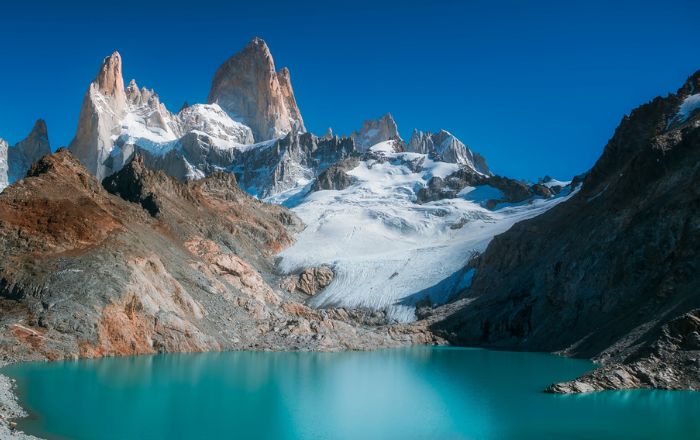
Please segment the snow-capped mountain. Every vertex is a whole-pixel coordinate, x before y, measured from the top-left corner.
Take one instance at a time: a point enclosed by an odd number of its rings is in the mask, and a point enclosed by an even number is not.
[[[31,166],[35,162],[45,155],[51,153],[46,124],[44,120],[38,119],[27,137],[13,146],[9,146],[6,141],[0,139],[0,192],[8,185],[13,183],[23,178]]]
[[[537,215],[570,195],[572,188],[541,184],[532,185],[493,175],[483,158],[445,129],[432,133],[415,130],[407,144],[401,138],[396,120],[388,113],[375,120],[368,120],[348,137],[307,133],[293,93],[288,69],[277,71],[265,41],[256,38],[219,68],[214,76],[207,104],[186,105],[177,113],[170,112],[152,89],[139,88],[134,80],[124,86],[121,56],[116,52],[104,59],[97,76],[86,93],[77,134],[69,149],[100,179],[119,171],[138,153],[143,164],[182,180],[197,180],[219,171],[234,173],[240,187],[263,201],[287,205],[308,224],[294,246],[280,255],[280,270],[291,275],[319,265],[332,268],[335,280],[309,302],[316,306],[366,307],[385,310],[393,320],[408,321],[415,318],[415,305],[421,301],[444,302],[467,284],[471,276],[466,264],[470,255],[483,251],[493,236],[508,229],[514,222]]]

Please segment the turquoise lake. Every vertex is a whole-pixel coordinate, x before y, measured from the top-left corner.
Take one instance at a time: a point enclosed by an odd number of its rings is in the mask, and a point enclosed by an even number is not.
[[[566,396],[544,394],[540,391],[551,382],[570,379],[594,367],[590,362],[539,354],[452,348],[419,347],[371,352],[307,353],[232,352],[228,353],[181,354],[11,365],[2,371],[17,380],[19,399],[32,416],[19,422],[19,429],[49,439],[460,439],[619,439],[700,438],[700,393],[649,391],[611,392]]]

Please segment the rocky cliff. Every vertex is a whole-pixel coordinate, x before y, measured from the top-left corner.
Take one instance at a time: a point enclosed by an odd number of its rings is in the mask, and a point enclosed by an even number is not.
[[[316,311],[305,306],[299,295],[287,293],[278,288],[281,278],[273,270],[272,255],[292,242],[292,233],[300,227],[298,219],[283,207],[260,203],[237,188],[234,176],[220,172],[195,182],[183,183],[161,173],[148,170],[139,156],[101,184],[65,149],[36,163],[25,178],[0,193],[0,352],[3,359],[52,359],[178,351],[194,351],[247,348],[332,350],[344,348],[369,348],[432,340],[424,328],[365,326],[345,310]]]
[[[289,70],[286,68],[276,71],[274,61],[267,45],[261,38],[253,38],[244,49],[230,58],[218,68],[212,82],[207,102],[219,104],[233,119],[251,127],[255,140],[259,142],[283,136],[291,132],[305,132],[305,127],[292,90]]]
[[[121,120],[125,117],[127,104],[122,73],[122,61],[119,53],[115,52],[103,60],[95,79],[89,86],[83,100],[79,118],[77,132],[69,147],[73,155],[94,175],[101,179],[111,172],[104,164],[113,148],[112,137],[120,134]]]
[[[472,284],[461,301],[465,305],[434,328],[456,343],[509,349],[554,351],[574,356],[595,358],[605,367],[572,383],[551,387],[553,393],[643,387],[700,389],[698,314],[700,279],[695,275],[700,264],[700,114],[687,104],[695,101],[700,84],[699,71],[675,94],[652,100],[625,117],[606,146],[602,156],[586,176],[579,192],[574,197],[537,217],[518,224],[495,238],[476,264]]]

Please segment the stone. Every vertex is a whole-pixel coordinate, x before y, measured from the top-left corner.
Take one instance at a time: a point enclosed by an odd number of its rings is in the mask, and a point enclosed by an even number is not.
[[[266,43],[261,38],[253,38],[244,49],[230,58],[218,68],[212,81],[208,99],[208,103],[216,103],[234,119],[250,127],[257,142],[280,137],[292,132],[305,132],[304,123],[293,93],[289,70],[284,68],[277,72],[271,53]]]

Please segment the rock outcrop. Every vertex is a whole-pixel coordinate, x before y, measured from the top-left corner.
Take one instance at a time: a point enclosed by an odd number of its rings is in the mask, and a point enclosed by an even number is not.
[[[479,154],[474,152],[452,134],[445,130],[441,130],[435,134],[427,133],[414,129],[411,138],[406,147],[406,151],[430,155],[440,161],[465,165],[476,172],[487,176],[492,174],[484,158]]]
[[[679,117],[683,106],[700,86],[699,71],[675,94],[653,100],[625,116],[600,158],[584,179],[580,191],[567,201],[537,217],[517,224],[493,240],[479,260],[471,287],[465,294],[469,304],[436,325],[435,329],[458,344],[526,350],[555,351],[574,356],[593,357],[603,365],[602,369],[571,383],[553,387],[551,391],[568,392],[631,387],[698,388],[697,360],[700,352],[694,345],[700,284],[696,271],[700,261],[700,115],[696,112]]]
[[[351,156],[329,167],[318,175],[311,188],[312,191],[331,190],[342,190],[350,186],[353,182],[353,178],[346,172],[356,167],[360,163],[360,158],[356,156]]]
[[[460,192],[466,188],[470,187],[489,186],[499,191],[500,196],[489,199],[483,201],[483,205],[489,209],[493,209],[503,203],[520,203],[535,198],[549,198],[561,193],[566,189],[567,193],[573,189],[575,185],[569,184],[559,188],[556,192],[544,185],[540,184],[531,185],[524,182],[497,175],[487,175],[474,171],[471,167],[463,166],[462,168],[444,178],[434,177],[429,180],[427,185],[417,192],[417,201],[421,203],[457,197]]]
[[[284,68],[277,72],[268,45],[260,38],[253,38],[243,50],[230,58],[218,68],[213,79],[207,102],[219,105],[234,119],[252,128],[254,139],[259,142],[283,136],[291,132],[305,132],[305,127],[292,90],[289,70]]]
[[[290,293],[298,292],[313,296],[329,285],[333,281],[334,273],[332,269],[328,266],[321,266],[304,269],[300,274],[290,275],[286,277],[282,280],[281,287]]]
[[[396,123],[390,113],[389,112],[377,119],[364,121],[362,128],[358,131],[352,132],[351,137],[355,143],[359,151],[365,151],[375,144],[390,140],[401,140]]]
[[[235,173],[240,185],[248,192],[262,198],[269,197],[293,189],[302,187],[312,181],[328,168],[340,161],[356,153],[356,148],[351,138],[342,138],[337,136],[320,138],[310,133],[290,133],[284,137],[256,148],[249,149],[238,155],[229,169]]]

